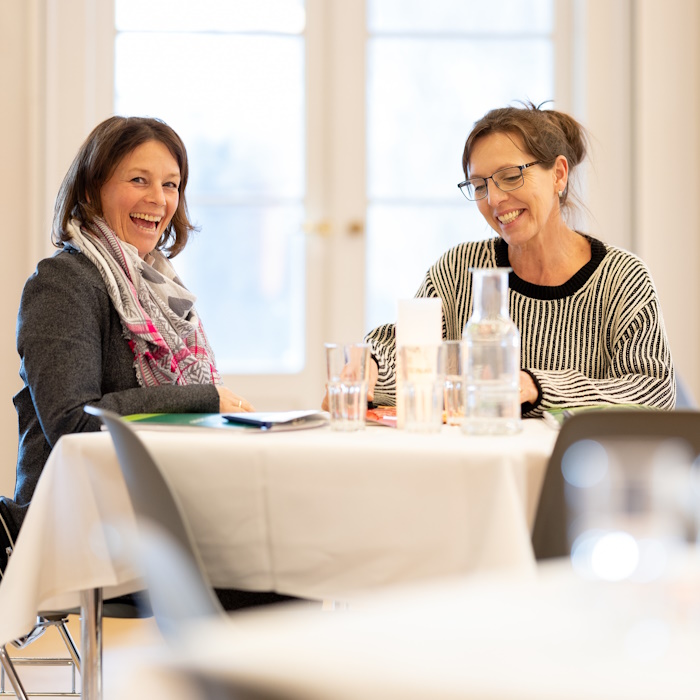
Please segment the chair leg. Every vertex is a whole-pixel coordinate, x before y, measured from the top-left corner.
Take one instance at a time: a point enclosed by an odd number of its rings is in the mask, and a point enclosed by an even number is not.
[[[61,636],[70,655],[76,669],[80,674],[81,666],[81,661],[78,649],[64,621],[60,621],[62,622],[56,625],[57,629]]]
[[[102,617],[103,609],[102,588],[81,591],[80,595],[81,603],[81,647],[82,651],[81,680],[82,694],[84,700],[102,700],[103,696],[102,689]]]
[[[0,647],[0,661],[17,697],[20,700],[28,700],[27,694],[16,672],[10,657],[7,653],[4,645]]]

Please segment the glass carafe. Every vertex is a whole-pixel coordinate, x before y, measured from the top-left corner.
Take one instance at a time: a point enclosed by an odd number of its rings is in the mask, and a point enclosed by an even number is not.
[[[508,434],[518,432],[521,427],[521,408],[519,394],[520,368],[520,332],[509,316],[508,301],[508,278],[511,268],[470,268],[472,279],[473,310],[462,335],[466,348],[465,377],[467,395],[465,419],[462,424],[463,431],[469,434]]]

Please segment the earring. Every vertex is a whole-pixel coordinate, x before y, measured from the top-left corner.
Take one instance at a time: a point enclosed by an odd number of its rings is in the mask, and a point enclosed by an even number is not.
[[[563,196],[564,192],[563,190],[559,190],[558,193],[558,197],[561,199]]]

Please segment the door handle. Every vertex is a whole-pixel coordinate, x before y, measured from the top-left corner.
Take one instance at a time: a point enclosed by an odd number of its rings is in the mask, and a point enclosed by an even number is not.
[[[332,228],[331,223],[329,219],[321,219],[314,221],[305,221],[302,227],[303,231],[308,234],[313,234],[323,238],[327,238],[331,236]]]

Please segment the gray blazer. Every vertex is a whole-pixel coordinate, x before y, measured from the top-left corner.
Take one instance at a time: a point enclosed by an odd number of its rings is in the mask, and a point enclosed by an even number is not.
[[[40,262],[35,273],[26,282],[21,299],[17,327],[17,346],[21,361],[20,375],[25,385],[14,397],[19,423],[19,445],[14,500],[2,499],[19,530],[42,470],[54,445],[63,434],[100,430],[101,419],[84,413],[83,406],[89,403],[122,414],[160,412],[219,412],[219,394],[213,385],[141,387],[137,381],[131,350],[123,333],[121,321],[109,298],[103,281],[97,269],[84,255],[72,249],[65,249]]]

